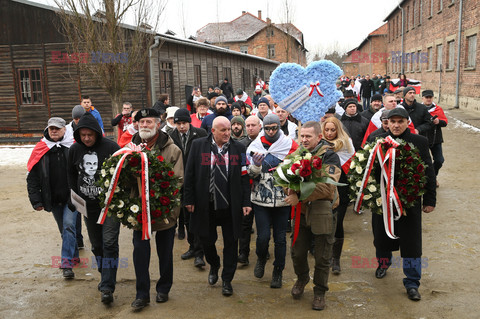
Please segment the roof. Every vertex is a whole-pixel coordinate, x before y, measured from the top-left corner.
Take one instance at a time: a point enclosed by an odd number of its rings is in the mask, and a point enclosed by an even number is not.
[[[388,27],[387,23],[384,23],[383,25],[376,29],[372,32],[368,34],[368,35],[358,46],[351,50],[347,52],[347,55],[349,55],[354,51],[359,50],[371,37],[382,36],[387,36],[388,32]]]
[[[399,10],[399,6],[400,7],[408,0],[403,0],[398,4],[399,5],[395,7],[387,16],[383,21],[383,22],[387,22],[392,15],[398,10]]]
[[[199,29],[196,34],[198,41],[203,42],[216,43],[241,42],[245,42],[269,25],[267,22],[255,16],[248,12],[245,12],[239,17],[229,22],[210,23]],[[291,23],[281,24],[276,24],[272,23],[271,25],[292,36],[303,46],[303,33]]]

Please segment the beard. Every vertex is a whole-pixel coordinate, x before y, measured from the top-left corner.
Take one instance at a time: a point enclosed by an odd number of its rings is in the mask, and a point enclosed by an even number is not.
[[[157,134],[156,130],[145,128],[143,128],[139,130],[139,136],[142,138],[140,139],[147,140],[152,138]]]
[[[216,108],[216,114],[221,116],[225,114],[226,112],[226,108]]]
[[[237,137],[240,137],[242,135],[243,131],[242,129],[236,129],[232,130],[233,134]]]

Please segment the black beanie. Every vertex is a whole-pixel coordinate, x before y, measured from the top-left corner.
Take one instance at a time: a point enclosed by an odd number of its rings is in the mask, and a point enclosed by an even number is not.
[[[181,122],[186,122],[191,123],[191,121],[190,112],[185,108],[181,108],[177,110],[174,115],[174,123]]]

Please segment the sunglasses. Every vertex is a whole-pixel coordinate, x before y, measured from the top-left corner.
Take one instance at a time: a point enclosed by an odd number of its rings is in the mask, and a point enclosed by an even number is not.
[[[277,126],[273,126],[275,127],[264,127],[264,130],[267,131],[274,131],[278,130],[279,127]]]

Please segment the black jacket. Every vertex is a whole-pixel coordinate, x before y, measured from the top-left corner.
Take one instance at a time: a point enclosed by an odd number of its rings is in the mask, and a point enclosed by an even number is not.
[[[360,92],[360,96],[364,97],[365,98],[369,98],[372,96],[372,92],[374,89],[374,82],[370,79],[368,80],[364,79],[361,83]]]
[[[435,125],[432,122],[432,128],[431,130],[427,132],[427,136],[429,143],[430,146],[433,146],[435,144],[443,143],[444,142],[443,137],[442,130],[441,128],[447,126],[447,122],[439,119],[439,124]],[[433,104],[429,107],[427,107],[427,110],[436,106]]]
[[[27,176],[27,188],[29,199],[33,208],[43,207],[45,211],[51,211],[54,204],[65,204],[69,201],[70,195],[70,190],[68,186],[67,175],[67,160],[69,149],[64,146],[54,146],[46,153],[43,156],[37,164],[35,164]],[[48,130],[44,134],[48,139]]]
[[[374,236],[374,244],[377,249],[383,251],[395,251],[400,248],[402,258],[417,258],[422,256],[422,225],[421,221],[422,213],[422,200],[418,198],[414,207],[410,208],[406,211],[406,216],[402,216],[399,220],[394,222],[395,233],[400,239],[390,239],[386,234],[382,215],[372,214],[372,225]],[[385,137],[389,135],[395,138],[399,138],[412,143],[418,148],[420,155],[426,167],[427,182],[425,186],[426,192],[423,196],[423,206],[436,206],[436,180],[428,145],[428,140],[423,136],[411,133],[407,127],[404,133],[397,137],[389,132],[380,135],[377,137]],[[367,141],[372,143],[376,138],[370,135]],[[377,181],[381,174],[377,174]]]
[[[355,149],[355,151],[361,148],[361,145],[369,124],[369,120],[368,120],[359,113],[354,116],[350,117],[344,113],[340,120],[344,126],[344,127],[351,138]]]
[[[409,107],[405,100],[400,104],[408,111],[410,118],[413,123],[415,129],[417,129],[420,135],[426,136],[428,132],[433,129],[432,117],[425,105],[418,103],[414,100],[412,105]]]
[[[227,82],[228,83],[223,82],[220,87],[220,88],[227,99],[229,99],[233,97],[233,89],[231,83]]]
[[[187,161],[185,170],[184,189],[184,205],[195,205],[195,210],[191,217],[191,228],[192,232],[202,237],[209,236],[210,195],[209,189],[211,166],[211,153],[212,135],[210,134],[206,137],[200,138],[193,141]],[[250,197],[251,193],[248,173],[246,175],[246,148],[241,144],[231,139],[228,149],[229,162],[228,169],[229,195],[230,208],[233,224],[234,238],[240,238],[242,231],[242,220],[243,216],[242,207],[251,207]]]
[[[360,114],[364,117],[365,117],[369,122],[375,113],[376,113],[371,106],[369,108],[361,112]]]
[[[76,142],[71,146],[68,156],[68,162],[67,166],[68,172],[68,181],[70,188],[85,200],[87,204],[87,209],[99,209],[99,202],[97,197],[104,187],[100,187],[95,184],[98,178],[98,174],[101,170],[103,162],[110,157],[113,153],[119,149],[118,144],[102,136],[102,131],[96,119],[90,113],[86,113],[81,117],[74,134],[74,138]],[[96,135],[96,141],[94,145],[90,147],[86,146],[82,141],[80,137],[80,129],[87,128],[94,131]]]
[[[176,129],[170,132],[170,136],[175,144],[176,145],[182,150],[183,159],[183,163],[186,163],[191,146],[193,141],[198,138],[207,136],[207,135],[206,131],[202,128],[197,128],[190,125],[190,130],[187,139],[186,147],[184,150],[183,147],[181,133]]]
[[[170,105],[165,105],[162,101],[158,100],[154,105],[152,108],[156,110],[159,114],[164,114],[169,106]]]

